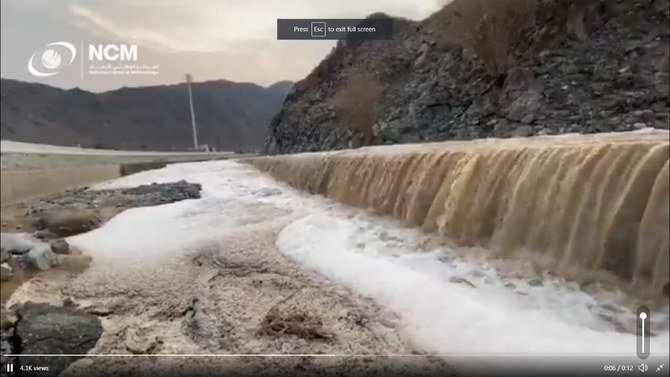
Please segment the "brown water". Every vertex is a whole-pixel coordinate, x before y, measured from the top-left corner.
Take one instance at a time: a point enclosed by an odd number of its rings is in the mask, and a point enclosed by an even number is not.
[[[372,208],[377,213],[403,219],[412,224],[448,237],[463,246],[480,245],[505,255],[523,251],[549,259],[563,269],[577,268],[594,271],[608,271],[651,296],[660,295],[668,285],[669,223],[669,135],[664,131],[589,135],[570,135],[498,140],[492,139],[464,142],[451,142],[362,148],[357,150],[268,157],[252,160],[254,166],[295,187],[331,197],[345,203]]]

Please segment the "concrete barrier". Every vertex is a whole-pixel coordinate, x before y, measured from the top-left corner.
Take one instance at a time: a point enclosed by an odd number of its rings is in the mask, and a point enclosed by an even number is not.
[[[39,170],[9,171],[0,171],[0,201],[2,206],[13,203],[54,193],[111,179],[120,177],[120,170],[118,165],[99,165],[95,166],[82,166],[74,168]]]
[[[120,176],[125,176],[137,173],[143,171],[148,170],[159,169],[164,167],[168,164],[165,162],[143,162],[141,163],[135,163],[121,164],[119,168]]]
[[[235,154],[229,153],[190,155],[173,155],[157,157],[148,157],[153,160],[147,161],[145,157],[137,161],[138,157],[120,156],[112,156],[60,155],[45,155],[14,153],[2,153],[3,165],[0,170],[1,186],[1,206],[56,193],[69,189],[92,184],[148,170],[164,168],[167,164],[185,162],[196,162],[234,158],[248,158],[256,156],[255,154]]]

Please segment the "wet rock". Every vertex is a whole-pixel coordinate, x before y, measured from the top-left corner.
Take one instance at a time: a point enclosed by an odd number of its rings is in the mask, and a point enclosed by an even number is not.
[[[528,281],[528,285],[533,287],[542,286],[543,284],[542,280],[538,279],[532,279]]]
[[[8,308],[7,309],[3,303],[0,307],[0,331],[6,331],[14,327],[18,319],[16,312]]]
[[[9,354],[13,353],[11,342],[3,336],[0,340],[0,351],[2,355]],[[4,365],[9,362],[9,360],[5,361],[4,359],[3,361],[3,368],[4,370]],[[5,337],[9,339],[9,336]]]
[[[95,345],[102,333],[102,326],[98,318],[73,307],[57,306],[41,303],[28,302],[17,308],[17,312],[20,319],[16,326],[16,334],[20,340],[21,352],[27,354],[85,354]],[[30,360],[32,364],[38,365],[49,366],[49,372],[56,376],[71,363],[80,357],[68,357],[58,358],[36,357]]]
[[[449,281],[455,283],[464,284],[468,285],[473,288],[477,288],[476,287],[473,283],[466,279],[461,277],[453,277],[449,279]]]
[[[15,364],[16,362],[15,358],[4,355],[14,353],[12,345],[12,337],[10,333],[3,332],[0,336],[0,363],[3,368],[3,372],[5,371],[4,367],[8,364]]]
[[[106,222],[108,221],[122,211],[124,209],[117,207],[104,207],[100,209],[99,209],[98,213],[100,218],[102,222]]]
[[[48,270],[48,269],[59,264],[59,259],[57,255],[53,252],[50,245],[45,243],[42,243],[32,248],[28,253],[23,256],[23,260],[26,265],[30,268],[36,269],[42,271]]]
[[[182,200],[200,198],[201,185],[183,181],[145,185],[127,189],[100,190],[77,189],[68,191],[57,198],[50,198],[32,203],[26,210],[26,216],[36,219],[35,224],[38,231],[34,233],[35,237],[46,240],[62,237],[91,230],[99,226],[125,209],[146,206],[152,206],[170,203]],[[59,233],[57,228],[64,225],[66,229]],[[71,224],[61,224],[59,223],[71,220]],[[53,220],[58,223],[52,225]],[[55,227],[57,231],[51,230]]]
[[[52,241],[50,244],[51,250],[56,254],[64,254],[62,255],[70,254],[70,248],[68,242],[63,239],[59,239]]]
[[[200,198],[201,185],[187,182],[183,180],[181,181],[161,184],[155,183],[122,190],[121,192],[126,195],[135,195],[141,202],[136,204],[143,206],[171,203],[177,201],[189,199],[196,199]]]
[[[7,263],[4,263],[0,264],[0,281],[8,281],[12,279],[13,275],[13,270]]]
[[[14,335],[14,328],[18,320],[16,313],[13,310],[6,308],[4,304],[0,304],[0,363],[3,367],[7,364],[12,363],[16,363],[16,358],[7,356],[5,355],[16,353],[18,349],[16,338]]]
[[[33,233],[33,237],[38,239],[41,240],[50,240],[58,238],[58,236],[51,232],[47,230],[39,230]]]
[[[83,209],[68,208],[46,212],[41,215],[36,222],[36,227],[40,230],[47,230],[60,237],[65,237],[87,232],[96,228],[102,224],[98,216],[94,211]]]
[[[261,197],[277,196],[277,195],[281,194],[281,191],[279,189],[273,188],[263,188],[257,192],[257,195]]]

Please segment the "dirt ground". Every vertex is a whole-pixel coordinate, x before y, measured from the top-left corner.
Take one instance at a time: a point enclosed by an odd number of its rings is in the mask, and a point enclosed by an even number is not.
[[[3,233],[24,232],[30,232],[34,231],[31,221],[23,215],[25,212],[25,206],[22,204],[11,204],[0,207],[0,228]]]

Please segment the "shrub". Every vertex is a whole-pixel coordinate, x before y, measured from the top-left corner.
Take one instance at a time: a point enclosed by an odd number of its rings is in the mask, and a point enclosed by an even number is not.
[[[365,144],[368,145],[372,143],[374,136],[373,128],[376,121],[376,113],[375,106],[381,95],[382,91],[381,86],[377,80],[366,75],[358,74],[350,78],[344,88],[335,95],[334,101],[338,118],[341,124],[353,130],[361,133]]]

